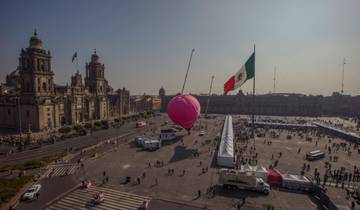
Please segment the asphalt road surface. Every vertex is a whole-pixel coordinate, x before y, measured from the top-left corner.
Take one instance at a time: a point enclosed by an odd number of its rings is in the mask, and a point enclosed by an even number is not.
[[[0,158],[0,166],[25,162],[25,161],[37,159],[44,157],[61,154],[65,151],[70,148],[76,149],[77,148],[81,148],[93,145],[105,140],[106,139],[112,137],[129,135],[144,132],[150,128],[155,127],[164,122],[164,116],[157,116],[147,120],[155,123],[151,126],[147,126],[143,128],[135,128],[135,122],[125,123],[122,127],[118,128],[112,128],[95,132],[90,135],[86,136],[81,136],[60,141],[50,145],[45,145],[39,148],[31,150],[27,150],[20,152],[14,153],[8,156],[4,156]]]

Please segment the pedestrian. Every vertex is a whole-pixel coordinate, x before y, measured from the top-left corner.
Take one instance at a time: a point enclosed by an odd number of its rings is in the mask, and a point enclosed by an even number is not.
[[[198,190],[198,197],[201,197],[201,190]]]
[[[36,193],[36,197],[38,201],[39,198],[39,193]]]

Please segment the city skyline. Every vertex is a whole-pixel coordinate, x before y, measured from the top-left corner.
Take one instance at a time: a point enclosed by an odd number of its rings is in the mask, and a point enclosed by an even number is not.
[[[356,11],[360,4],[356,1],[346,1],[342,4],[337,1],[319,1],[308,5],[278,1],[271,3],[241,1],[243,2],[228,1],[221,3],[215,1],[179,2],[157,1],[149,3],[140,1],[131,2],[125,1],[108,1],[104,4],[97,1],[66,1],[61,4],[50,4],[45,1],[28,2],[24,1],[4,2],[1,15],[3,50],[0,55],[3,64],[0,73],[1,82],[4,83],[6,74],[16,69],[21,48],[26,48],[28,40],[36,28],[45,48],[51,50],[56,84],[65,84],[70,82],[70,76],[76,72],[75,65],[70,61],[73,53],[78,52],[80,73],[85,76],[85,63],[89,62],[92,51],[96,48],[101,60],[105,65],[105,75],[114,89],[125,87],[133,94],[157,94],[160,87],[164,86],[167,94],[174,94],[180,91],[185,73],[189,55],[192,48],[196,48],[185,91],[193,93],[207,93],[212,75],[215,76],[213,92],[221,95],[224,82],[241,67],[251,53],[253,44],[257,45],[256,58],[256,81],[257,93],[267,93],[273,90],[273,71],[275,64],[277,69],[276,90],[280,92],[329,95],[333,92],[341,92],[342,58],[346,57],[344,94],[360,95],[360,63],[357,59],[360,55],[360,47],[352,43],[359,43],[360,31],[353,25],[360,16]],[[251,92],[253,82],[248,82],[242,88],[243,92]],[[11,12],[16,10],[16,16]]]

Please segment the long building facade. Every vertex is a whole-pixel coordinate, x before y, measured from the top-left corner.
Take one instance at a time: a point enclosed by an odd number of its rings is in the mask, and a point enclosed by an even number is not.
[[[110,111],[122,106],[122,110],[116,113],[118,115],[127,113],[130,97],[129,91],[124,89],[120,91],[126,94],[115,94],[115,98],[118,97],[116,107],[109,107],[115,105],[110,103],[110,97],[114,98],[105,76],[105,65],[101,63],[100,58],[96,51],[91,55],[91,59],[86,65],[86,73],[85,78],[78,72],[71,76],[71,81],[70,85],[58,85],[54,83],[54,71],[52,67],[52,59],[51,52],[43,48],[43,44],[36,33],[30,38],[29,45],[26,49],[21,49],[18,67],[6,77],[6,83],[1,85],[0,94],[0,128],[21,130],[42,131],[60,127],[66,125],[81,123],[88,121],[109,119],[109,117],[114,117],[115,113]]]
[[[237,95],[230,95],[226,96],[222,95],[214,95],[210,96],[210,101],[208,107],[208,113],[227,114],[240,114],[249,115],[254,112],[257,115],[295,116],[310,116],[314,117],[321,116],[331,116],[360,117],[360,96],[348,96],[335,93],[331,96],[315,96],[299,94],[272,94],[256,95],[254,99],[252,95],[245,95],[241,93]],[[165,91],[162,87],[159,91],[159,96],[161,99],[161,111],[166,112],[167,105],[168,103],[174,95],[165,95]],[[205,95],[192,95],[199,100],[202,113],[206,110],[207,101],[209,96]]]

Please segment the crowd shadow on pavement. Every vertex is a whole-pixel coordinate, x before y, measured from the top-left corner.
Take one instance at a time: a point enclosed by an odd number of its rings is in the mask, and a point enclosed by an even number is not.
[[[190,157],[194,157],[192,156],[199,150],[195,149],[187,149],[187,147],[179,145],[174,148],[174,154],[171,158],[168,163],[176,162],[179,161],[184,160]]]

